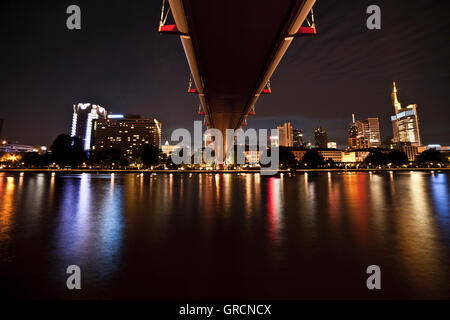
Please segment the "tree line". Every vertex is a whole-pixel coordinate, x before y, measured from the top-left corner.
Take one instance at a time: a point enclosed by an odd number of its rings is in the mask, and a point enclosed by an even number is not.
[[[107,148],[99,150],[95,150],[88,155],[83,149],[82,139],[75,137],[71,137],[66,134],[60,134],[54,141],[51,146],[49,152],[43,154],[33,153],[25,153],[20,160],[20,164],[29,168],[36,168],[54,166],[58,166],[61,168],[74,168],[90,166],[105,169],[123,169],[130,166],[130,161],[121,150],[114,148]],[[324,159],[322,155],[315,149],[307,149],[301,161],[296,161],[295,157],[290,148],[279,147],[279,160],[281,168],[325,168],[342,167],[343,163],[336,163],[331,159]],[[398,150],[389,150],[373,149],[361,164],[357,164],[361,167],[387,167],[403,166],[410,163],[405,153]],[[176,169],[177,167],[167,155],[163,154],[159,148],[153,145],[149,144],[142,147],[137,156],[133,161],[143,168],[167,169]],[[448,165],[448,159],[440,152],[434,149],[430,149],[423,152],[419,155],[414,165],[418,166],[441,165]]]

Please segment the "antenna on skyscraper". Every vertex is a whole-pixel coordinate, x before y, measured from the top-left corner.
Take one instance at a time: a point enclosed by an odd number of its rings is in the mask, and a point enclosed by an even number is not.
[[[355,122],[355,115],[356,114],[352,113],[352,118],[354,124]]]

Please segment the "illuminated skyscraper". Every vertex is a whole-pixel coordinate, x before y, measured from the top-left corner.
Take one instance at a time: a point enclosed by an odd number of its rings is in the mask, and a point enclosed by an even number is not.
[[[88,103],[80,103],[73,106],[73,115],[71,132],[71,136],[80,138],[82,140],[84,151],[90,151],[93,140],[92,137],[93,121],[96,119],[107,119],[107,111],[103,107],[96,105]]]
[[[395,82],[393,83],[392,102],[395,111],[395,115],[391,116],[392,125],[393,129],[393,142],[398,144],[399,143],[405,143],[410,144],[413,146],[421,146],[421,139],[419,127],[419,121],[416,104],[411,104],[404,108],[401,105],[398,99],[397,94],[398,91]]]
[[[278,132],[278,136],[279,146],[292,147],[293,145],[293,129],[290,123],[289,122],[277,127]]]
[[[365,137],[369,139],[370,145],[372,147],[378,147],[381,145],[381,141],[379,123],[379,119],[377,118],[369,118],[363,121],[356,121],[357,135],[357,137]]]
[[[318,128],[314,130],[314,134],[315,142],[316,146],[320,148],[327,148],[328,140],[327,135],[327,131],[321,126],[318,127]]]
[[[373,147],[380,147],[381,145],[381,139],[379,123],[379,118],[368,118],[368,119],[364,121],[367,123],[368,129],[367,136],[369,137],[370,145]]]
[[[293,132],[293,146],[299,148],[304,146],[303,141],[303,131],[299,129],[294,129]]]
[[[136,159],[139,155],[141,150],[146,144],[150,144],[160,148],[161,146],[161,130],[162,126],[160,122],[153,118],[144,119],[137,115],[130,115],[123,118],[113,117],[115,118],[99,119],[94,122],[94,139],[95,143],[92,150],[100,150],[108,148],[115,148],[121,150],[124,156],[131,160]]]
[[[353,121],[350,125],[348,139],[350,148],[356,148],[356,145],[358,148],[379,147],[381,144],[381,140],[379,122],[379,118],[369,118],[363,121],[356,121],[353,113],[352,115]]]

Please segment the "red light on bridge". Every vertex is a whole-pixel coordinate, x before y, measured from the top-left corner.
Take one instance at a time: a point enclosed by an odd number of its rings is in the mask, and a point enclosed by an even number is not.
[[[296,36],[302,37],[303,36],[314,36],[318,33],[317,32],[315,27],[300,27],[298,31],[295,35]]]
[[[270,88],[264,88],[261,92],[261,94],[271,94],[272,92]]]
[[[176,25],[160,25],[158,29],[158,32],[162,34],[173,34],[177,35],[181,34]]]
[[[188,90],[188,94],[189,93],[197,94],[198,92],[198,90],[194,88],[189,88]]]

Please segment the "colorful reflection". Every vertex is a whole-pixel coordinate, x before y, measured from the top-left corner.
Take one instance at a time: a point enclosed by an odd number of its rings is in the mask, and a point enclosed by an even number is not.
[[[437,174],[431,175],[430,179],[431,181],[431,189],[435,207],[437,212],[442,218],[446,218],[447,223],[450,223],[449,219],[450,215],[450,193],[448,183],[449,185],[447,174],[439,173]]]
[[[94,264],[102,268],[91,275],[97,277],[97,281],[105,281],[115,273],[119,263],[123,226],[122,186],[115,184],[115,175],[100,175],[94,176],[87,174],[80,174],[82,176],[65,178],[62,200],[60,207],[54,247],[54,253],[60,263],[59,268],[72,264],[91,268]]]
[[[54,275],[53,284],[62,290],[61,278],[65,278],[65,266],[72,264],[80,265],[85,272],[83,279],[83,293],[97,299],[96,290],[100,287],[107,293],[119,298],[134,296],[144,299],[149,292],[155,297],[162,291],[169,297],[172,292],[216,293],[210,283],[220,283],[220,288],[244,291],[256,297],[262,292],[284,292],[288,298],[305,297],[300,289],[306,282],[311,289],[317,284],[333,297],[339,297],[344,289],[359,287],[351,282],[360,280],[359,267],[367,263],[379,264],[392,285],[383,287],[382,297],[387,293],[399,298],[449,297],[450,276],[449,175],[442,173],[431,175],[427,173],[311,173],[262,178],[259,174],[111,174],[41,174],[7,175],[0,173],[0,258],[13,251],[1,280],[13,279],[18,272],[27,276],[25,261],[32,261],[38,272],[29,275],[30,291],[49,280],[45,276]],[[330,270],[335,273],[324,282],[320,278]],[[232,279],[246,279],[245,285]],[[359,290],[353,296],[358,298]]]
[[[273,178],[269,178],[268,184],[267,197],[268,195],[267,204],[268,213],[267,211],[268,235],[273,243],[278,244],[279,240],[279,236],[281,216],[283,214],[282,199],[282,194],[281,179]]]
[[[15,182],[15,178],[11,176],[7,176],[4,174],[0,174],[0,200],[1,198],[0,207],[0,242],[8,242],[11,238],[11,232],[13,228],[13,216],[15,212],[14,201]]]

